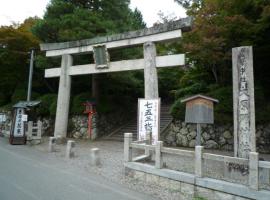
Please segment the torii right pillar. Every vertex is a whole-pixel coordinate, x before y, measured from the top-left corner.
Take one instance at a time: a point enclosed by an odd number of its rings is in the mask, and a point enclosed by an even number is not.
[[[233,74],[233,90],[234,124],[234,156],[242,158],[249,158],[249,152],[256,152],[255,115],[254,87],[253,66],[253,52],[251,46],[245,46],[243,47],[232,48]]]

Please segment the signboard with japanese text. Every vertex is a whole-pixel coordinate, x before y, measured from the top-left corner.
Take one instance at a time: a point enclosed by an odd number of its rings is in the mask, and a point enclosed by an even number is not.
[[[146,138],[146,134],[147,132],[151,132],[152,136],[152,144],[154,144],[158,141],[159,137],[160,125],[160,99],[139,99],[138,102],[138,139],[141,140],[145,140]]]
[[[24,122],[23,120],[24,110],[23,108],[20,108],[16,109],[16,117],[14,127],[14,131],[13,133],[14,137],[24,137]]]
[[[0,123],[6,122],[6,115],[2,113],[0,113]]]
[[[28,120],[28,115],[23,114],[22,116],[22,120],[23,122],[27,122]]]

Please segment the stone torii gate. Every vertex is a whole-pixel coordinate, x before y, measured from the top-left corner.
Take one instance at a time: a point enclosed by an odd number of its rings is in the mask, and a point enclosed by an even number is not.
[[[192,18],[189,17],[176,21],[155,26],[150,28],[108,36],[90,39],[60,43],[40,44],[41,51],[46,51],[46,56],[49,57],[62,56],[61,67],[59,68],[53,68],[45,70],[45,78],[60,77],[57,103],[57,107],[55,125],[54,136],[65,138],[67,133],[71,84],[71,76],[104,73],[144,69],[145,98],[158,98],[158,81],[156,68],[165,67],[171,67],[180,66],[185,64],[185,55],[181,54],[161,56],[156,56],[156,50],[155,43],[171,41],[179,39],[182,35],[182,31],[187,31],[191,30]],[[142,59],[116,61],[114,62],[110,62],[108,54],[108,50],[115,48],[135,46],[138,46],[143,44],[144,54],[144,58]],[[95,63],[91,64],[79,65],[74,66],[72,55],[89,53],[93,52]]]

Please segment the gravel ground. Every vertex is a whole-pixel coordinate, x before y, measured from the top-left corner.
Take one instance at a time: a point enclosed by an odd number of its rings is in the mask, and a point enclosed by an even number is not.
[[[122,142],[111,141],[101,140],[96,141],[80,140],[75,140],[76,143],[75,150],[76,157],[68,160],[65,159],[65,151],[66,145],[57,145],[57,151],[53,153],[49,153],[53,156],[66,162],[67,166],[72,166],[79,170],[83,170],[87,172],[93,172],[113,182],[125,185],[133,190],[151,195],[157,199],[170,200],[179,199],[179,195],[177,191],[169,190],[165,189],[157,185],[151,184],[151,185],[124,175],[124,154],[123,156],[124,143]],[[193,159],[180,157],[176,157],[172,155],[164,155],[164,160],[167,166],[171,169],[179,170],[192,173],[194,169],[189,167],[194,165],[188,163],[193,163]],[[100,148],[101,163],[102,163],[100,167],[91,166],[90,161],[90,152],[91,148]],[[42,144],[34,146],[37,149],[46,153],[48,153],[48,138],[43,138]],[[230,156],[234,153],[214,150],[206,150],[206,152],[217,154],[230,155]],[[270,155],[260,155],[266,160],[270,160]],[[141,152],[133,152],[134,156],[135,155]],[[184,148],[187,150],[192,150],[190,149]]]
[[[175,191],[168,190],[156,185],[151,184],[151,185],[124,175],[124,157],[123,152],[124,146],[123,142],[107,141],[95,141],[79,140],[75,140],[76,144],[75,148],[75,152],[76,156],[72,159],[68,160],[65,159],[65,145],[57,145],[57,151],[53,153],[49,153],[53,156],[65,161],[67,164],[77,168],[79,170],[83,170],[87,172],[93,172],[113,182],[117,183],[122,184],[131,189],[139,192],[151,195],[157,199],[166,200],[170,200],[179,199],[179,194]],[[101,161],[102,165],[99,167],[91,166],[90,161],[90,148],[100,148]],[[42,144],[34,146],[37,149],[45,153],[48,153],[48,138],[43,138]]]

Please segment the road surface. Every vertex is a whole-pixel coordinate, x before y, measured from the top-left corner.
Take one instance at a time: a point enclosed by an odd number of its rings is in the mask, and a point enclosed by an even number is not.
[[[26,146],[15,146],[9,145],[6,138],[0,137],[0,200],[142,200],[150,200],[155,198],[128,189],[123,186],[110,182],[97,175],[84,172],[80,170],[70,167],[66,162],[59,160],[47,153],[43,153],[36,150],[32,147]]]

